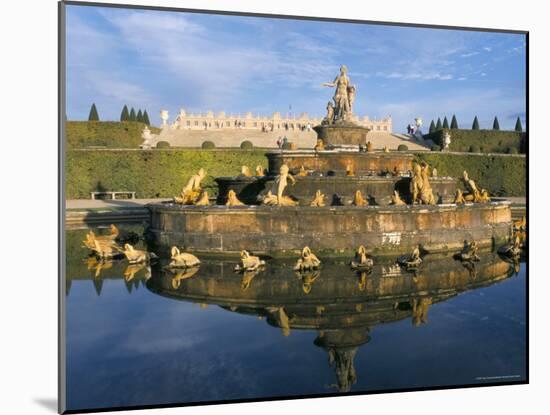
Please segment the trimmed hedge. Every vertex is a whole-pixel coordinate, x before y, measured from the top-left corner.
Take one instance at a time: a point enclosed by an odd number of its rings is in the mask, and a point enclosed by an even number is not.
[[[256,149],[246,152],[236,149],[203,151],[195,149],[172,149],[161,150],[67,150],[66,181],[66,194],[68,199],[89,198],[92,191],[104,190],[121,191],[136,191],[137,198],[148,198],[171,197],[178,194],[191,175],[195,173],[202,167],[208,172],[204,184],[211,197],[217,195],[217,187],[213,178],[220,176],[238,175],[243,164],[252,167],[259,165],[267,167],[266,151]],[[493,156],[469,154],[460,155],[435,152],[416,153],[417,159],[425,161],[437,169],[439,175],[460,178],[464,170],[482,187],[487,189],[494,196],[524,196],[526,191],[526,160],[525,156],[511,155]]]
[[[92,122],[84,121],[66,121],[67,148],[84,148],[98,146],[110,148],[138,148],[143,141],[141,136],[145,123],[125,121],[127,122],[117,122],[109,121],[105,122],[97,121]],[[153,127],[149,127],[152,134],[158,134],[160,129]]]
[[[156,143],[156,148],[160,149],[165,148],[170,148],[170,143],[166,141],[160,141]]]
[[[436,144],[443,146],[443,136],[446,131],[451,135],[451,142],[449,148],[450,151],[461,152],[473,152],[469,149],[476,146],[478,149],[486,153],[507,153],[510,147],[516,148],[520,153],[524,148],[525,134],[513,131],[485,130],[474,130],[452,129],[453,130],[442,129],[430,134],[424,135],[424,139],[432,140]]]
[[[240,148],[244,150],[250,150],[254,148],[254,146],[252,142],[248,140],[244,140],[240,145]]]
[[[400,144],[397,148],[398,151],[408,151],[408,146],[404,144]]]
[[[461,178],[464,170],[468,171],[470,177],[482,188],[486,188],[489,192],[491,196],[525,196],[527,183],[526,176],[526,157],[522,156],[504,155],[470,155],[466,154],[462,155],[430,152],[431,153],[417,153],[416,158],[421,161],[425,161],[432,167],[437,169],[439,176],[448,176],[457,178]]]
[[[214,149],[216,147],[214,142],[207,140],[208,141],[204,141],[201,145],[201,148],[204,149]]]
[[[172,197],[179,194],[191,175],[203,167],[207,173],[204,184],[210,196],[217,196],[217,186],[214,181],[214,177],[238,175],[243,164],[252,168],[261,165],[267,169],[267,160],[264,150],[241,151],[240,149],[203,151],[195,149],[171,149],[135,150],[68,150],[66,165],[66,195],[68,199],[90,198],[90,192],[99,190],[108,191],[136,191],[136,198],[147,198]]]

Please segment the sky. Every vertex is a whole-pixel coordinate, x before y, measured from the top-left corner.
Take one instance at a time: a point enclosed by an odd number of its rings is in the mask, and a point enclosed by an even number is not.
[[[470,128],[476,114],[482,128],[491,128],[494,117],[498,117],[501,129],[512,129],[519,115],[525,128],[526,94],[526,40],[523,34],[498,33],[361,24],[127,9],[69,5],[67,9],[67,116],[69,120],[87,120],[91,104],[95,102],[101,120],[118,120],[123,106],[147,109],[152,124],[160,125],[160,109],[168,109],[172,121],[182,107],[189,112],[223,111],[235,114],[271,115],[275,111],[297,115],[305,111],[311,116],[324,116],[327,102],[332,98],[334,90],[320,85],[324,82],[331,82],[339,72],[340,64],[347,65],[351,82],[357,88],[354,113],[376,119],[392,115],[394,132],[403,132],[416,116],[423,118],[425,131],[431,119],[456,116],[460,128]]]

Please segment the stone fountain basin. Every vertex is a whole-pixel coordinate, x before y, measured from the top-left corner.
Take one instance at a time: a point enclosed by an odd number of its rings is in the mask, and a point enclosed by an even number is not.
[[[407,253],[420,244],[426,252],[459,252],[465,240],[478,242],[481,247],[498,247],[510,239],[512,222],[510,202],[492,202],[485,204],[468,204],[464,205],[444,204],[429,206],[417,205],[395,206],[384,206],[288,207],[250,206],[229,207],[221,206],[200,207],[171,204],[148,204],[151,214],[150,240],[156,253],[167,254],[173,245],[193,252],[235,257],[242,249],[273,256],[296,256],[305,245],[310,246],[312,250],[320,255],[351,257],[359,244],[371,248],[374,255],[394,255]]]
[[[379,151],[369,152],[347,151],[343,150],[327,151],[299,150],[297,151],[271,151],[265,154],[268,159],[268,169],[273,175],[278,173],[281,165],[286,164],[289,168],[291,172],[299,170],[302,166],[307,170],[319,172],[326,176],[331,172],[337,174],[345,172],[348,166],[352,166],[357,175],[377,174],[383,171],[393,172],[395,168],[400,175],[404,175],[412,170],[414,158],[413,154],[404,152],[387,152]]]
[[[296,184],[287,186],[285,194],[297,199],[302,206],[307,206],[314,196],[316,191],[320,190],[325,196],[327,205],[335,204],[332,200],[339,200],[343,205],[350,204],[356,191],[360,190],[364,197],[368,197],[369,203],[382,206],[389,205],[394,189],[399,192],[403,200],[411,203],[410,190],[411,178],[399,176],[393,177],[369,176],[295,176]],[[220,177],[215,179],[219,190],[217,204],[225,204],[229,190],[234,190],[241,201],[247,204],[259,204],[258,196],[265,194],[274,185],[275,177],[241,177]],[[457,187],[457,180],[449,177],[435,177],[430,180],[434,195],[442,203],[448,203],[453,202]]]

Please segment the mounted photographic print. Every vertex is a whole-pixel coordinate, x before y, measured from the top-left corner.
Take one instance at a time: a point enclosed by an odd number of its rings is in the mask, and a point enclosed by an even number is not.
[[[60,2],[60,267],[60,412],[70,412],[159,407],[528,383],[527,258],[528,32],[317,18]]]

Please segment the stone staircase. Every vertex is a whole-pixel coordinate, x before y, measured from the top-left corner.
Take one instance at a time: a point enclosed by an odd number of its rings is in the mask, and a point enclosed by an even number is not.
[[[159,141],[167,141],[173,147],[200,147],[204,141],[211,141],[215,143],[216,147],[239,147],[243,141],[248,140],[252,142],[255,147],[268,148],[277,148],[277,141],[279,137],[287,137],[288,141],[296,143],[298,148],[310,149],[315,146],[317,135],[314,131],[309,131],[277,130],[272,132],[264,133],[259,130],[237,129],[205,130],[179,130],[165,129],[158,135],[153,135],[152,143],[155,144]],[[410,150],[430,150],[428,147],[403,134],[390,133],[386,132],[373,131],[369,133],[369,139],[373,144],[375,149],[381,149],[386,146],[390,149],[395,150],[401,144],[406,144]]]

